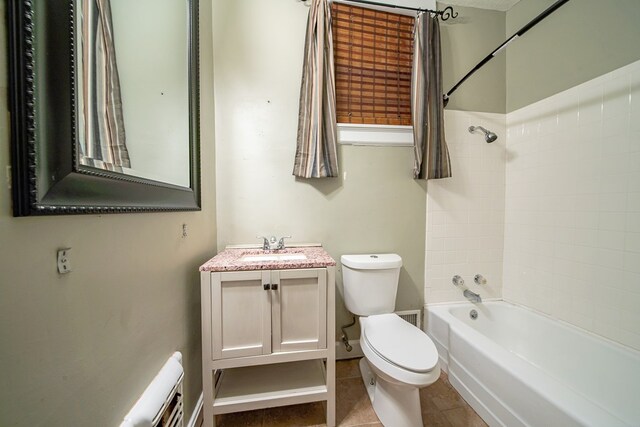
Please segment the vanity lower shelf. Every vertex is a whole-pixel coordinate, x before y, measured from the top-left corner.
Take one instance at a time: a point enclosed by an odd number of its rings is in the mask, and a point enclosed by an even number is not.
[[[225,369],[222,373],[217,383],[213,405],[213,413],[218,414],[305,403],[326,400],[328,392],[324,362],[320,360],[306,360],[302,361]]]

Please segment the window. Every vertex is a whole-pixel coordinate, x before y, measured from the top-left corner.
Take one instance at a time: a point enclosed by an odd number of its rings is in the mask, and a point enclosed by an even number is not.
[[[336,98],[337,118],[338,124],[353,124],[366,127],[369,134],[373,131],[371,125],[389,125],[393,128],[411,126],[411,81],[414,17],[385,12],[334,2],[332,8],[335,71],[336,75]]]

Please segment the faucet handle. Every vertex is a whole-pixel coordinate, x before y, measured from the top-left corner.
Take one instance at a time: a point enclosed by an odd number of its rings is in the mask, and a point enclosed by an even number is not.
[[[264,236],[256,236],[257,239],[263,239],[263,250],[265,250],[265,251],[270,249],[270,239]],[[274,235],[273,237],[272,235],[271,238],[275,239]]]
[[[474,277],[474,282],[479,285],[485,285],[487,282],[486,278],[485,278],[480,274],[476,274]]]
[[[452,279],[452,283],[456,286],[460,286],[464,285],[464,279],[459,275],[454,275]]]
[[[277,248],[279,249],[283,249],[285,248],[285,244],[284,239],[288,239],[292,237],[290,236],[284,236],[279,239]]]

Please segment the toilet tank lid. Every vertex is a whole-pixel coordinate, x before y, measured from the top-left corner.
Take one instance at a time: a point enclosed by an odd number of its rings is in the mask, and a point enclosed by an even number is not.
[[[398,268],[402,266],[402,258],[396,254],[360,254],[356,255],[341,255],[341,264],[353,269],[387,269]]]

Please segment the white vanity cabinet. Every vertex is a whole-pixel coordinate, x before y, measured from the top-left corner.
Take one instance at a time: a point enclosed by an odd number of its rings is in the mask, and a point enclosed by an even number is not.
[[[219,414],[318,401],[327,401],[327,426],[335,426],[335,356],[334,331],[335,267],[331,265],[307,268],[309,262],[299,269],[294,262],[283,265],[284,269],[229,271],[201,271],[204,421],[204,426],[215,426],[215,415]]]
[[[239,357],[263,355],[279,352],[305,350],[326,349],[327,287],[327,273],[325,268],[263,271],[244,271],[211,273],[211,318],[212,354],[213,360]]]

